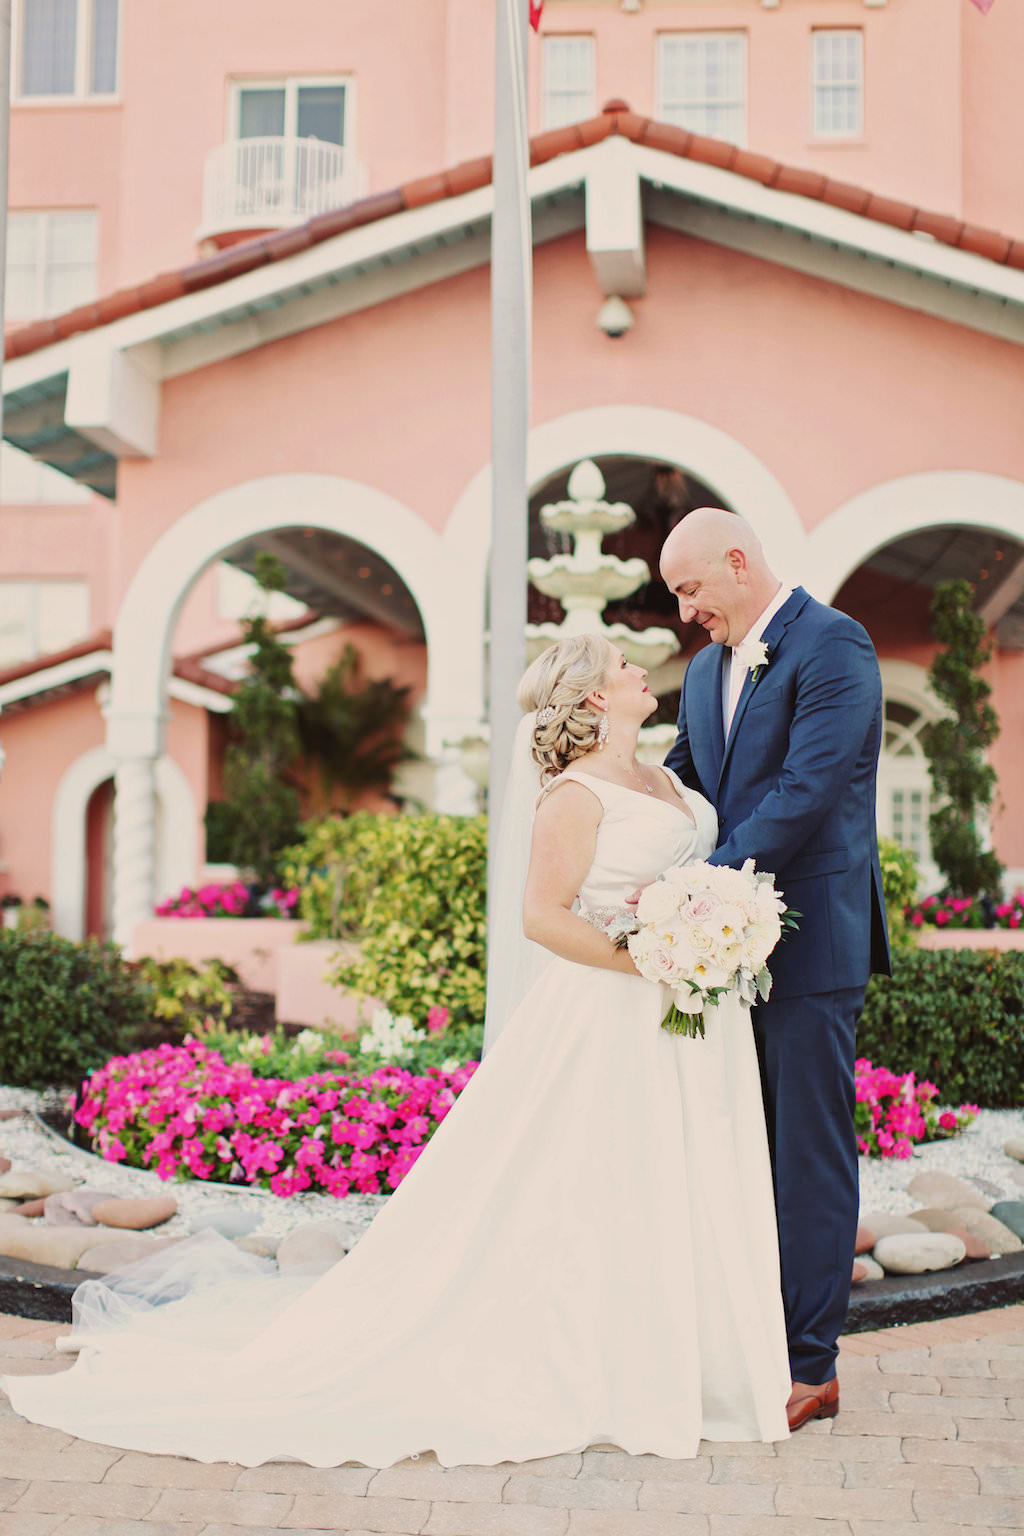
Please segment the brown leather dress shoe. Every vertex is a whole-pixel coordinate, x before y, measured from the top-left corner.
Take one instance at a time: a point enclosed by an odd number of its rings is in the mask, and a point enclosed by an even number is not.
[[[793,1433],[811,1420],[836,1417],[839,1410],[839,1392],[838,1381],[835,1377],[818,1387],[812,1387],[787,1404],[787,1413],[789,1429]]]

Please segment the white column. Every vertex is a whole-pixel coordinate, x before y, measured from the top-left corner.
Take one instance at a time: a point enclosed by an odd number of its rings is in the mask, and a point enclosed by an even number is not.
[[[156,891],[156,829],[157,809],[155,756],[142,756],[120,760],[115,773],[114,834],[114,939],[130,956],[132,939],[137,925],[152,918]]]

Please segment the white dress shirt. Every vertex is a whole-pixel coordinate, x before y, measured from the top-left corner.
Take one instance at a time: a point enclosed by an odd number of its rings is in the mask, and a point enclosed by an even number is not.
[[[735,647],[731,648],[729,661],[723,668],[723,723],[727,739],[748,669],[737,658],[737,648],[747,641],[756,641],[761,639],[771,620],[792,594],[793,588],[782,585],[758,618]]]

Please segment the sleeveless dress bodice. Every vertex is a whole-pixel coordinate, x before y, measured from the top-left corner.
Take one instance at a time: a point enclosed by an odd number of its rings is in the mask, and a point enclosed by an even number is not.
[[[598,828],[594,859],[578,894],[582,912],[601,917],[622,909],[627,896],[649,883],[670,866],[707,858],[717,842],[718,822],[714,809],[701,794],[687,789],[671,770],[663,770],[682,802],[678,806],[649,794],[599,778],[581,769],[569,768],[550,784],[549,793],[566,780],[583,784],[602,803],[603,815]]]

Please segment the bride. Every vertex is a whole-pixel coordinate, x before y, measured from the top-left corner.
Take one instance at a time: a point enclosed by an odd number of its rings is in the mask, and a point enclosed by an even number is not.
[[[328,1466],[354,1460],[377,1468],[430,1449],[444,1465],[527,1460],[611,1441],[628,1452],[692,1458],[701,1440],[784,1439],[789,1381],[771,1177],[750,1015],[731,997],[709,1012],[705,1039],[689,1039],[660,1029],[670,999],[585,917],[615,907],[670,865],[708,856],[718,835],[712,807],[666,770],[641,766],[635,756],[639,728],[656,706],[641,670],[598,635],[559,641],[530,666],[519,689],[526,737],[542,783],[522,910],[525,933],[549,952],[547,963],[426,1150],[352,1253],[316,1280],[285,1281],[210,1233],[76,1293],[75,1366],[65,1374],[4,1379],[14,1409],[33,1421],[118,1447],[254,1465],[277,1458]]]

